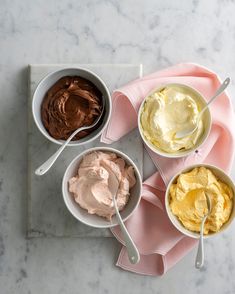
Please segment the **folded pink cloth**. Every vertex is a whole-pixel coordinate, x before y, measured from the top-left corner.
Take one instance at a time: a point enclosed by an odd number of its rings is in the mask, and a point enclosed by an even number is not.
[[[147,275],[162,275],[175,264],[193,248],[197,242],[197,240],[187,237],[180,233],[171,223],[167,216],[164,205],[165,190],[167,184],[173,175],[186,166],[198,163],[204,162],[215,165],[228,172],[230,171],[234,156],[235,137],[233,129],[235,126],[234,111],[230,100],[225,91],[211,106],[211,110],[213,122],[210,134],[206,142],[197,151],[186,157],[175,159],[168,159],[155,154],[147,146],[146,148],[150,155],[158,171],[143,183],[142,198],[140,204],[131,217],[126,221],[126,225],[141,254],[141,260],[137,265],[133,265],[129,262],[125,246],[123,246],[116,264],[126,270]],[[199,65],[188,63],[184,63],[154,73],[134,81],[115,91],[112,96],[113,102],[113,111],[111,119],[100,141],[107,143],[111,143],[118,140],[133,129],[137,127],[137,115],[140,104],[148,93],[153,89],[163,84],[170,83],[182,83],[193,87],[203,94],[206,99],[210,98],[221,84],[219,77],[211,71]],[[119,226],[111,230],[115,237],[124,245]]]

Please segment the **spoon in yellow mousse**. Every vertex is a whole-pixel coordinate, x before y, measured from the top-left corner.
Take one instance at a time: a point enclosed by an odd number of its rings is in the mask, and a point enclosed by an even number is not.
[[[202,219],[201,225],[200,228],[200,237],[199,241],[197,254],[196,256],[195,267],[198,269],[202,268],[202,267],[204,263],[204,239],[203,241],[204,233],[204,225],[207,218],[211,212],[212,208],[211,205],[211,201],[207,193],[205,192],[207,207],[207,212]]]

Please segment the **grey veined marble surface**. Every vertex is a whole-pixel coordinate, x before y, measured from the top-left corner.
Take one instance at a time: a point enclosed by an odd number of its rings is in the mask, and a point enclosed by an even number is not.
[[[27,105],[28,89],[27,82],[28,76],[26,65],[32,63],[121,63],[144,64],[145,74],[179,62],[188,61],[197,62],[209,67],[219,73],[222,78],[229,76],[235,81],[235,2],[231,0],[213,0],[203,1],[187,0],[177,1],[173,0],[157,1],[153,0],[139,1],[129,0],[59,1],[1,0],[0,5],[0,102],[0,271],[0,294],[25,293],[61,293],[65,294],[82,293],[152,293],[195,294],[199,293],[230,294],[235,293],[235,224],[222,235],[206,241],[206,268],[202,271],[195,271],[194,264],[195,251],[192,252],[164,276],[158,278],[141,276],[123,271],[114,266],[120,246],[116,240],[111,238],[61,238],[25,239],[27,207]],[[229,89],[232,99],[235,94],[234,81]],[[233,178],[235,178],[235,168],[233,168]]]

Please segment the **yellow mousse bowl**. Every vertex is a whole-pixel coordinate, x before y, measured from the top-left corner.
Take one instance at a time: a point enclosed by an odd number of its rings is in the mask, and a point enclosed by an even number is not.
[[[141,136],[145,144],[154,152],[159,155],[170,158],[177,158],[186,156],[198,149],[206,140],[208,138],[211,128],[212,121],[211,116],[210,110],[208,107],[205,111],[202,117],[203,126],[204,128],[202,133],[193,148],[181,150],[172,153],[164,151],[147,139],[145,135],[141,120],[142,114],[144,110],[147,98],[157,92],[161,91],[165,88],[177,87],[189,93],[191,93],[194,100],[198,106],[199,112],[207,103],[203,95],[193,88],[183,84],[173,83],[169,83],[171,84],[166,84],[154,89],[146,96],[139,109],[138,116],[138,128]]]
[[[227,222],[223,224],[219,231],[215,232],[210,232],[206,235],[204,235],[205,238],[209,238],[211,237],[219,234],[229,227],[233,220],[235,216],[235,186],[231,178],[222,170],[215,166],[206,164],[196,164],[198,165],[193,165],[186,168],[182,170],[173,177],[172,179],[169,183],[167,187],[165,199],[165,204],[167,213],[170,220],[175,227],[177,229],[186,236],[198,239],[200,238],[200,233],[198,232],[194,232],[185,228],[181,221],[180,221],[176,215],[174,215],[171,209],[170,204],[170,190],[171,186],[177,182],[178,178],[180,175],[191,171],[195,168],[200,167],[204,167],[208,169],[215,175],[217,179],[223,182],[229,186],[232,190],[233,194],[233,207],[229,218]],[[213,210],[213,206],[212,204],[212,208]]]

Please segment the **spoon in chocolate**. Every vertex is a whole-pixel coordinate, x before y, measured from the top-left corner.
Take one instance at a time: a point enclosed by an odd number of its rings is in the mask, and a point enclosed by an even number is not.
[[[200,237],[199,241],[197,254],[196,256],[195,267],[198,269],[202,268],[202,267],[204,263],[204,243],[203,239],[204,235],[204,225],[207,218],[211,212],[212,209],[211,202],[210,198],[206,192],[205,192],[207,207],[207,212],[202,219],[200,230]]]
[[[175,137],[176,139],[180,139],[190,135],[194,133],[197,130],[198,126],[203,114],[205,111],[209,106],[218,96],[222,94],[229,84],[230,82],[230,78],[226,78],[225,80],[217,90],[215,94],[214,95],[204,107],[199,113],[197,118],[196,125],[190,127],[178,132],[176,132]]]
[[[73,132],[70,136],[56,152],[45,162],[39,167],[35,170],[35,174],[39,176],[43,175],[44,174],[50,169],[62,152],[66,147],[75,135],[82,131],[91,129],[97,125],[101,119],[103,115],[105,107],[105,99],[103,99],[103,105],[101,113],[94,123],[88,126],[84,126],[79,128]]]

